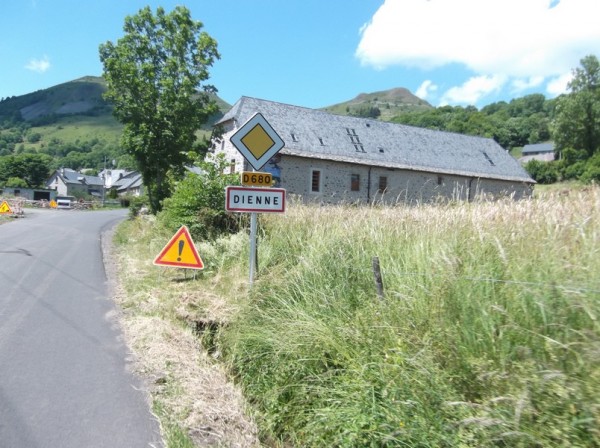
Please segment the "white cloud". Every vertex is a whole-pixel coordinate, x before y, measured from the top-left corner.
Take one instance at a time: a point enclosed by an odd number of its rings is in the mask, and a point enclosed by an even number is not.
[[[583,56],[597,54],[600,47],[600,28],[597,23],[600,12],[600,0],[384,0],[383,4],[360,31],[361,38],[355,54],[361,64],[379,69],[399,65],[429,70],[453,64],[462,65],[477,75],[504,76],[514,80],[511,84],[515,89],[542,85],[544,80],[560,76],[578,65]]]
[[[571,80],[573,76],[571,72],[567,73],[552,79],[548,82],[546,86],[546,90],[550,95],[554,97],[567,92],[568,88],[566,87]]]
[[[43,58],[39,59],[32,59],[26,64],[25,68],[32,71],[39,73],[44,73],[49,69],[51,65],[48,56],[44,56]]]
[[[522,78],[512,80],[511,85],[514,93],[518,93],[534,87],[538,87],[542,84],[544,80],[544,76],[535,76],[525,79],[520,79]]]
[[[420,98],[425,100],[431,94],[429,93],[435,92],[438,88],[438,86],[434,84],[431,80],[426,80],[422,82],[422,83],[419,87],[415,93],[416,96]]]
[[[475,104],[482,98],[492,93],[499,91],[506,82],[506,77],[502,75],[487,76],[483,75],[481,76],[473,77],[468,80],[462,85],[458,87],[454,87],[446,91],[443,96],[441,102],[443,104],[447,104],[451,103],[456,104]]]

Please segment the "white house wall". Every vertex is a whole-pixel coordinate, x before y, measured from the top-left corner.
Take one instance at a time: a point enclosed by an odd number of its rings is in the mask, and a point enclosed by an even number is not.
[[[47,188],[54,189],[56,190],[58,196],[66,196],[68,193],[68,188],[67,186],[57,174],[54,174],[54,175],[47,184]]]

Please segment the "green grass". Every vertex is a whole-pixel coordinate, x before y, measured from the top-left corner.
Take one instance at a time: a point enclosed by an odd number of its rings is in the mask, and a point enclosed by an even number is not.
[[[549,196],[539,200],[389,209],[295,207],[282,216],[264,219],[260,251],[261,274],[243,311],[224,333],[222,343],[237,378],[259,410],[264,431],[282,443],[297,446],[408,446],[412,447],[469,446],[599,446],[600,442],[600,327],[597,320],[600,313],[600,189],[563,196]],[[383,270],[386,300],[377,299],[370,262],[378,255]]]
[[[64,143],[73,143],[78,140],[85,141],[91,140],[95,138],[112,142],[118,143],[121,135],[122,127],[110,114],[106,115],[94,117],[80,116],[71,116],[58,119],[56,123],[31,128],[30,133],[38,133],[42,136],[39,144],[35,145],[30,143],[25,145],[36,147],[43,143],[47,145],[52,139],[57,139]]]
[[[153,410],[155,414],[160,420],[165,444],[169,448],[194,448],[194,443],[187,435],[184,429],[182,429],[177,420],[173,418],[165,408],[165,406],[159,401],[153,401]]]
[[[546,195],[558,195],[556,194],[568,195],[576,193],[582,191],[586,191],[590,189],[590,184],[583,183],[575,180],[576,181],[568,181],[558,182],[550,184],[536,184],[534,189],[534,193],[538,198],[542,198]]]
[[[211,243],[196,244],[208,269],[193,282],[174,283],[146,274],[134,259],[121,270],[136,279],[124,308],[140,307],[149,315],[174,320],[190,313],[205,318],[227,311],[216,337],[217,353],[250,402],[264,442],[270,446],[345,447],[600,447],[600,223],[600,187],[580,189],[546,191],[531,200],[386,208],[290,206],[284,215],[261,215],[259,233],[259,274],[250,292],[246,286],[248,252],[247,235],[243,233]],[[158,252],[169,235],[152,235],[152,229],[135,222],[118,237],[129,254],[139,249],[146,259]],[[381,262],[385,292],[383,301],[377,295],[371,267],[375,255]],[[193,290],[221,296],[224,302],[211,311],[204,298],[190,298]]]

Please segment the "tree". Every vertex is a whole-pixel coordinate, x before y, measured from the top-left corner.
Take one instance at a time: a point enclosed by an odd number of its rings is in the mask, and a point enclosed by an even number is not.
[[[209,68],[219,56],[216,41],[202,30],[204,24],[191,19],[189,9],[178,5],[171,13],[166,13],[160,6],[154,15],[149,7],[142,8],[136,15],[126,17],[124,28],[125,36],[114,44],[110,41],[100,46],[100,58],[103,65],[107,88],[105,98],[113,103],[115,117],[124,125],[122,144],[126,152],[134,156],[148,194],[151,210],[155,213],[161,209],[161,201],[170,195],[170,186],[167,174],[171,171],[178,177],[183,174],[184,166],[188,161],[187,152],[191,150],[196,138],[195,133],[199,128],[217,108],[207,93],[217,91],[211,86],[201,84],[209,78]]]
[[[10,177],[6,182],[5,186],[7,187],[14,188],[28,188],[28,185],[26,181],[20,178],[16,177]]]
[[[559,98],[556,108],[556,118],[554,124],[553,138],[557,150],[561,151],[567,148],[586,151],[588,158],[600,149],[600,64],[596,56],[591,55],[581,59],[581,67],[573,69],[573,78],[568,85],[570,93]]]
[[[49,175],[51,158],[43,154],[21,154],[17,155],[11,155],[0,158],[0,184],[5,183],[11,178],[17,178],[26,183],[25,187],[33,188],[43,186]]]

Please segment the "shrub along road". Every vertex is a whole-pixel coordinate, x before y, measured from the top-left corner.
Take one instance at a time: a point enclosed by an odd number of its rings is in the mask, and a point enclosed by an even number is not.
[[[130,370],[127,360],[128,354],[117,325],[114,304],[108,299],[109,292],[101,254],[100,233],[125,217],[126,210],[92,212],[36,210],[26,212],[26,217],[0,226],[0,379],[0,445],[8,447],[113,447],[154,447],[162,445],[159,427],[151,412],[141,382]]]

